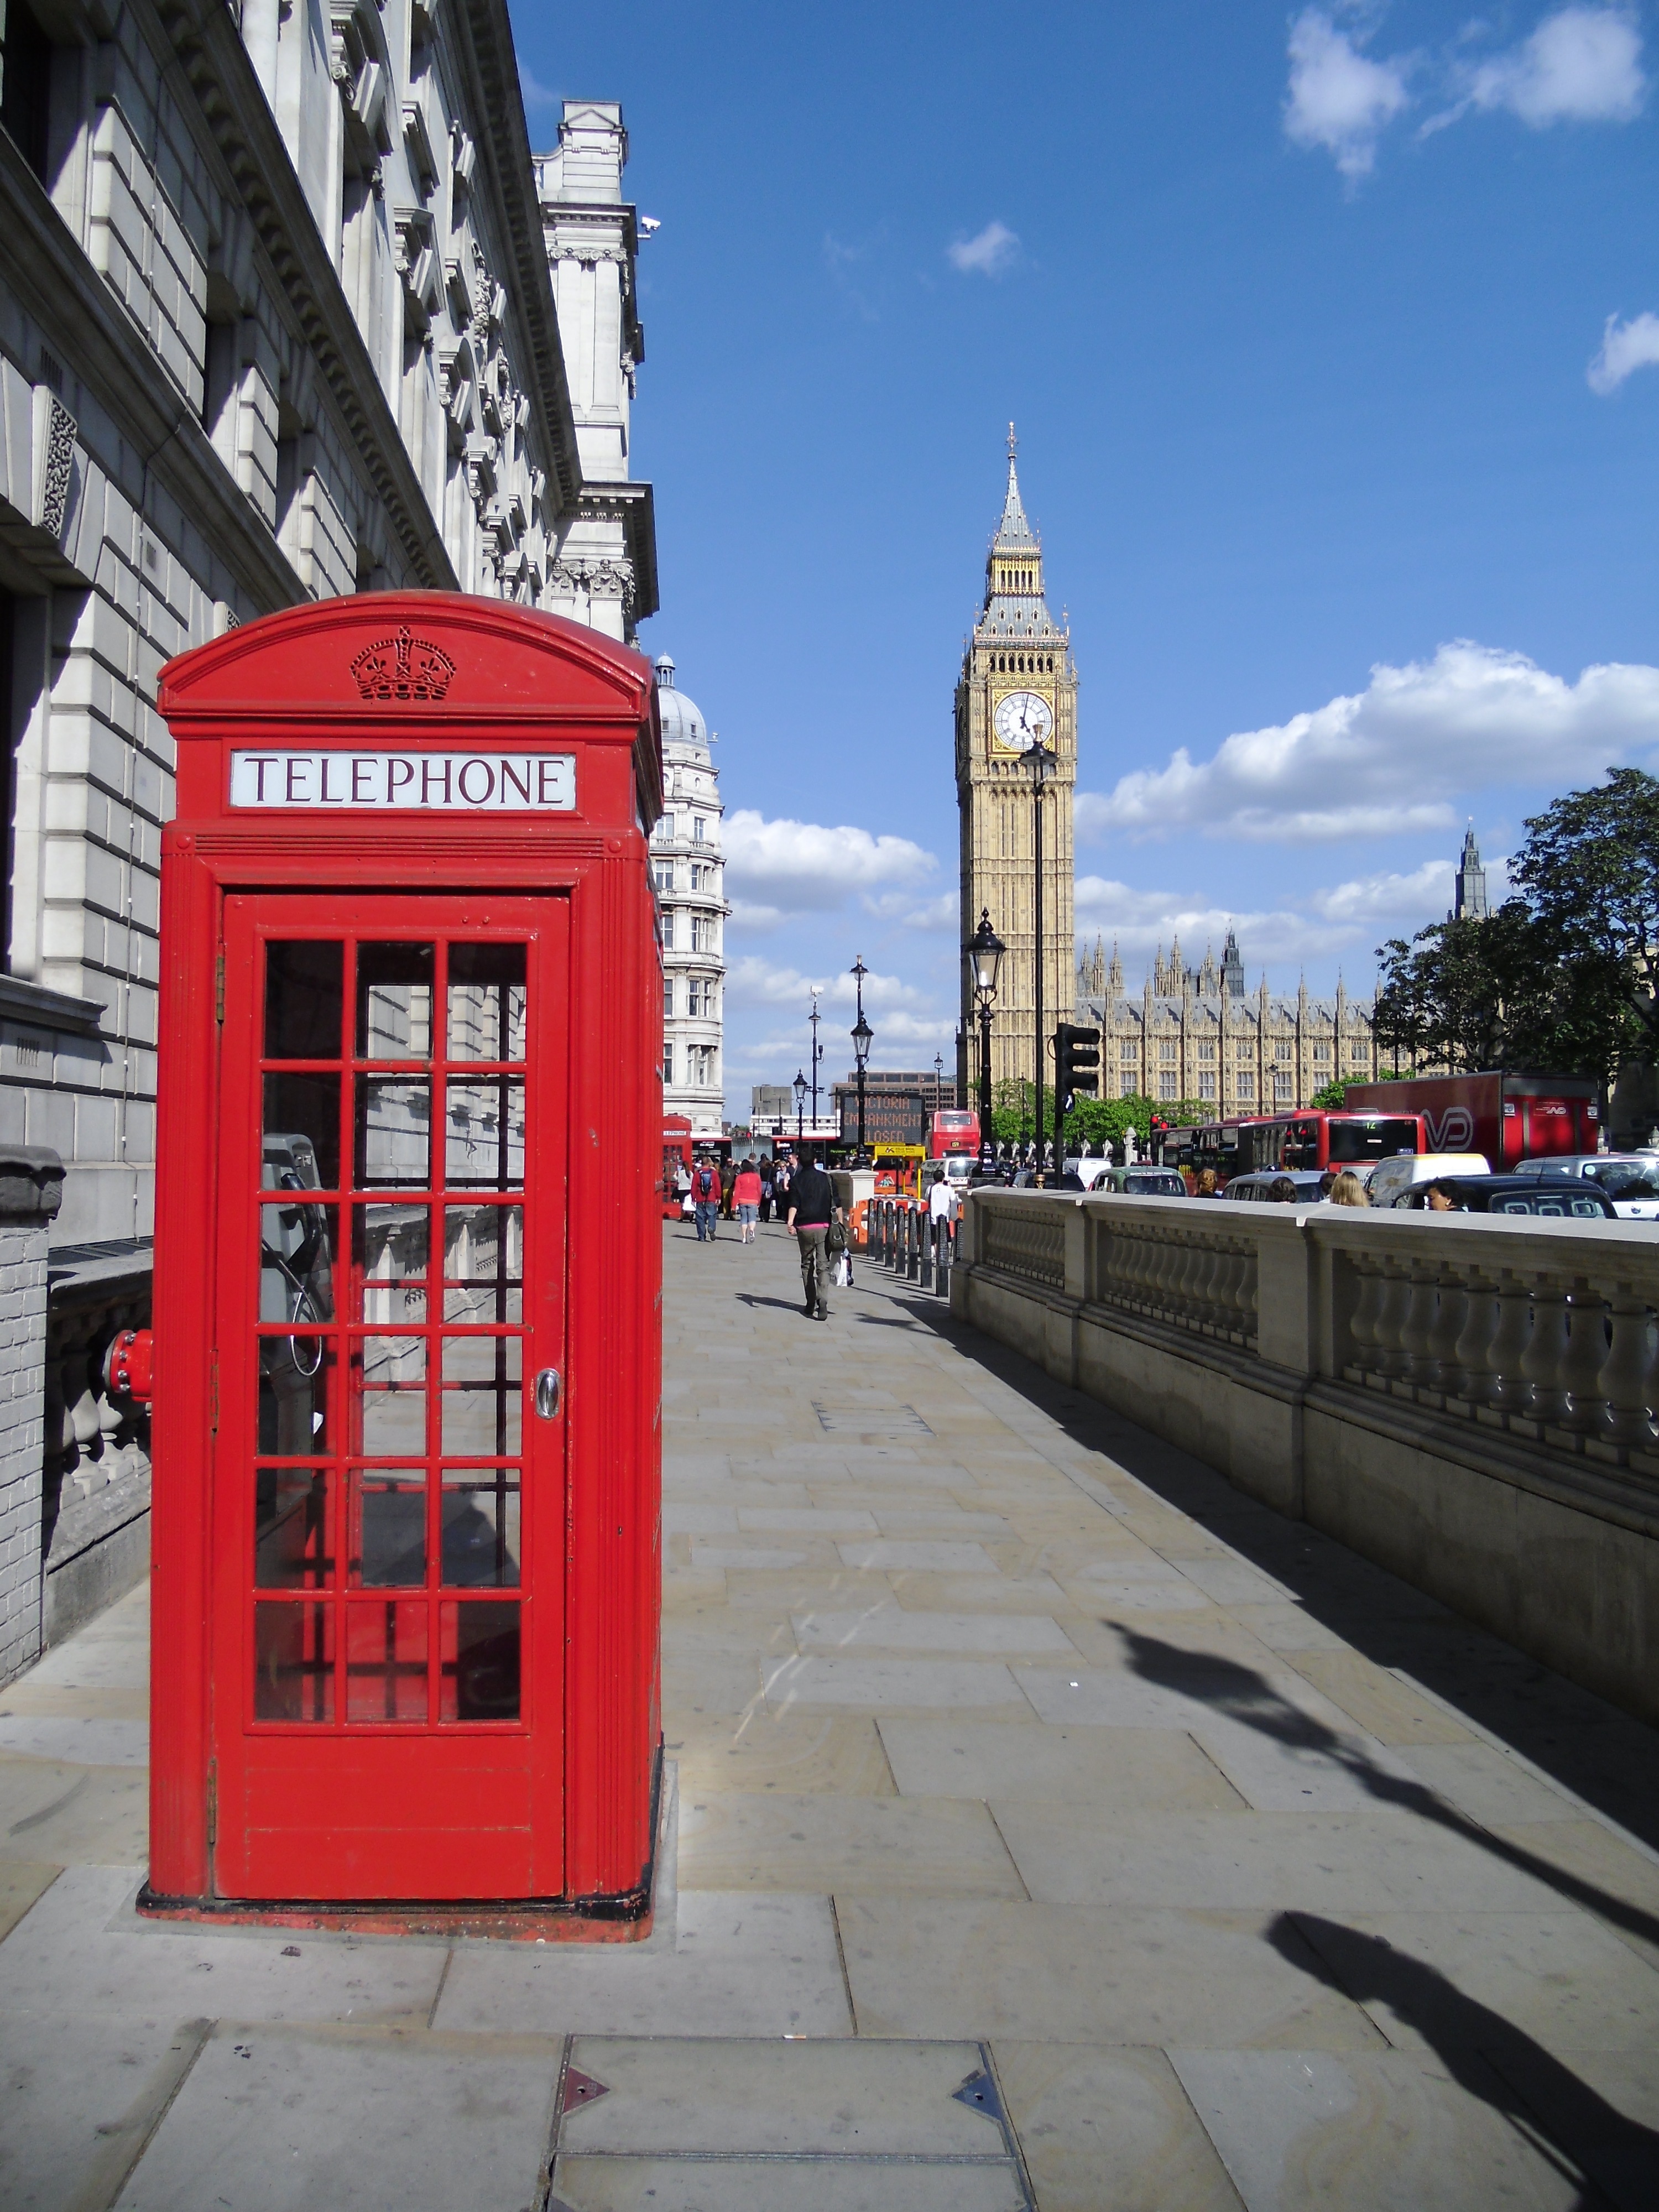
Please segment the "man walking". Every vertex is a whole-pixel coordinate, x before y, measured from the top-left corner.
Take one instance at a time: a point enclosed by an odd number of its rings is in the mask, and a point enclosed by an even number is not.
[[[829,1262],[826,1244],[830,1224],[839,1213],[830,1178],[809,1156],[805,1165],[793,1168],[787,1197],[787,1228],[798,1238],[806,1316],[823,1321],[828,1318]]]
[[[719,1170],[711,1157],[706,1154],[701,1159],[693,1176],[693,1196],[697,1242],[714,1242],[721,1198],[721,1188]]]

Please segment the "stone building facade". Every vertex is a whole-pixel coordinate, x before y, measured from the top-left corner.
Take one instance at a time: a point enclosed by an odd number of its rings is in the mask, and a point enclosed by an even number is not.
[[[1146,1096],[1158,1103],[1193,1102],[1218,1115],[1259,1114],[1304,1106],[1332,1080],[1369,1081],[1379,1073],[1371,1001],[1349,998],[1340,981],[1333,999],[1313,999],[1303,986],[1294,997],[1270,993],[1264,975],[1255,992],[1247,991],[1242,954],[1230,930],[1219,963],[1208,950],[1197,969],[1186,965],[1177,940],[1166,957],[1161,948],[1138,994],[1130,994],[1115,945],[1108,959],[1100,940],[1077,968],[1076,994],[1079,1021],[1100,1027],[1101,1096]]]
[[[1036,800],[1028,741],[1039,734],[1055,757],[1042,796],[1042,1024],[1045,1038],[1072,1016],[1074,933],[1073,804],[1077,763],[1077,675],[1066,626],[1055,623],[1046,604],[1042,544],[1023,507],[1011,424],[1005,507],[988,553],[984,602],[966,647],[955,695],[955,762],[960,826],[961,942],[969,942],[986,911],[1005,946],[992,1035],[993,1080],[1032,1077],[1036,1063]],[[965,1086],[978,1020],[964,972],[956,1077]]]
[[[664,765],[664,811],[653,833],[650,854],[660,917],[663,955],[664,1111],[689,1117],[694,1138],[719,1138],[723,1131],[723,1065],[724,922],[731,909],[723,892],[722,810],[708,728],[696,704],[676,686],[674,662],[665,654],[656,661]]]
[[[143,1563],[148,1490],[144,1425],[102,1389],[101,1357],[114,1329],[146,1316],[154,1153],[159,833],[172,808],[172,747],[154,707],[156,670],[169,655],[305,597],[407,586],[506,595],[627,635],[656,605],[649,487],[628,484],[626,405],[641,349],[633,307],[635,220],[619,196],[625,138],[614,107],[568,107],[554,154],[532,155],[505,0],[7,0],[0,50],[0,733],[9,852],[0,971],[0,1143],[56,1148],[68,1168],[50,1243],[44,1474],[34,1550],[0,1566],[0,1620],[23,1624],[3,1669]],[[585,319],[582,383],[573,389],[559,315]],[[559,259],[558,301],[549,261],[586,222],[595,252]]]

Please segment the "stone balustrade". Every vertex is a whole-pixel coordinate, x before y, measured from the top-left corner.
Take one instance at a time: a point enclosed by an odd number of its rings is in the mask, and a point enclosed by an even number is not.
[[[1252,1206],[988,1190],[974,1193],[965,1210],[951,1289],[953,1310],[1211,1464],[1262,1502],[1312,1522],[1648,1719],[1659,1718],[1659,1246],[1652,1224]]]

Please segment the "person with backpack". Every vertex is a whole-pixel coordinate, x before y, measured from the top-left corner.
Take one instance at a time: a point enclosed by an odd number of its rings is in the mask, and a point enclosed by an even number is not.
[[[830,1176],[808,1155],[806,1164],[793,1172],[788,1190],[787,1227],[798,1239],[806,1316],[827,1322],[830,1259],[827,1247],[832,1224],[840,1224],[842,1217]]]
[[[721,1182],[719,1170],[711,1156],[704,1154],[694,1171],[692,1189],[697,1241],[712,1243],[715,1239],[718,1218],[721,1201]]]

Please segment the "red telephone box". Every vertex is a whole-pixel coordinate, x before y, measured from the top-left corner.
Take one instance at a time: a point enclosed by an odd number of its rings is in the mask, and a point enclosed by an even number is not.
[[[425,593],[336,599],[248,624],[167,665],[160,704],[178,744],[178,816],[163,837],[157,1218],[151,1908],[416,1924],[425,1907],[511,1930],[625,1936],[648,1927],[659,1727],[660,963],[645,841],[660,808],[660,752],[652,672],[645,659],[573,623],[495,602]]]

